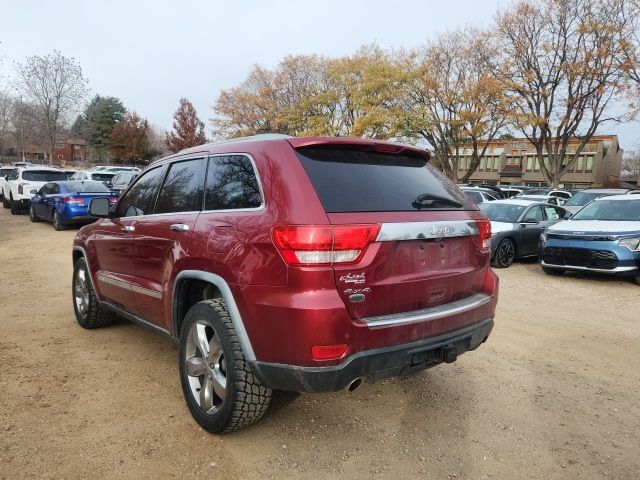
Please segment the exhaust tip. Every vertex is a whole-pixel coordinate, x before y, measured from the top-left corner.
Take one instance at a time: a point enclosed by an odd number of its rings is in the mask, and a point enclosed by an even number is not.
[[[362,379],[360,378],[356,378],[349,384],[348,389],[349,392],[353,392],[355,389],[359,387],[362,382]]]

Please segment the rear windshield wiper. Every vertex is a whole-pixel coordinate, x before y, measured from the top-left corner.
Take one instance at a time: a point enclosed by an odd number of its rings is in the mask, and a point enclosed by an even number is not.
[[[417,196],[415,200],[412,203],[412,207],[418,210],[424,209],[448,207],[459,208],[463,207],[463,204],[450,199],[449,198],[426,193]]]

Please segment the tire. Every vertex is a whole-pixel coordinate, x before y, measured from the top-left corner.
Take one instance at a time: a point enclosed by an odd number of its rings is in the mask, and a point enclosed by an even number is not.
[[[516,247],[514,242],[510,238],[506,238],[501,240],[496,249],[491,263],[493,267],[498,268],[506,268],[510,266],[513,262],[515,258],[516,252]]]
[[[636,275],[638,276],[635,276],[635,281],[637,285],[640,285],[640,275]]]
[[[184,319],[179,340],[179,366],[181,383],[186,403],[193,417],[202,428],[209,432],[216,433],[228,432],[245,427],[259,420],[267,410],[271,399],[272,391],[261,384],[247,363],[227,310],[225,302],[221,299],[213,299],[199,302],[190,309]],[[205,407],[199,406],[206,401]]]
[[[19,203],[12,200],[10,200],[10,211],[12,215],[19,215],[21,210]]]
[[[35,223],[40,221],[35,211],[35,209],[33,205],[30,205],[29,212],[29,217],[31,222]]]
[[[75,262],[72,283],[72,298],[74,311],[77,323],[82,327],[86,329],[91,329],[108,326],[114,321],[115,314],[101,306],[98,300],[94,290],[85,259],[82,257]]]
[[[542,269],[545,274],[552,276],[560,276],[564,274],[566,270],[562,269],[561,269],[546,267],[543,266]]]
[[[3,196],[2,201],[3,208],[8,209],[10,208],[10,204],[6,197],[4,197]]]
[[[53,226],[55,230],[60,231],[65,230],[66,226],[62,221],[57,211],[53,211]]]

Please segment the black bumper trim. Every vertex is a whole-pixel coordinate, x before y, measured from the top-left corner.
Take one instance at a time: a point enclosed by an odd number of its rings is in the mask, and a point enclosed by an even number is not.
[[[411,343],[360,352],[349,357],[339,365],[323,367],[305,367],[256,361],[250,362],[255,373],[262,383],[269,388],[274,389],[316,393],[344,390],[354,379],[363,378],[371,383],[384,378],[406,374],[432,367],[444,361],[452,363],[459,355],[476,348],[487,339],[494,325],[492,317],[470,326],[438,336]]]

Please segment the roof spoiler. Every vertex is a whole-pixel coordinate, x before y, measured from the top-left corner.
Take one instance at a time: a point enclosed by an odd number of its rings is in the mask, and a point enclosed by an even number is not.
[[[428,162],[431,157],[429,152],[423,149],[411,145],[400,143],[367,139],[340,137],[301,137],[299,138],[289,138],[285,140],[295,149],[310,147],[321,147],[348,148],[373,151],[382,153],[395,154],[403,153],[407,155],[424,159]]]

